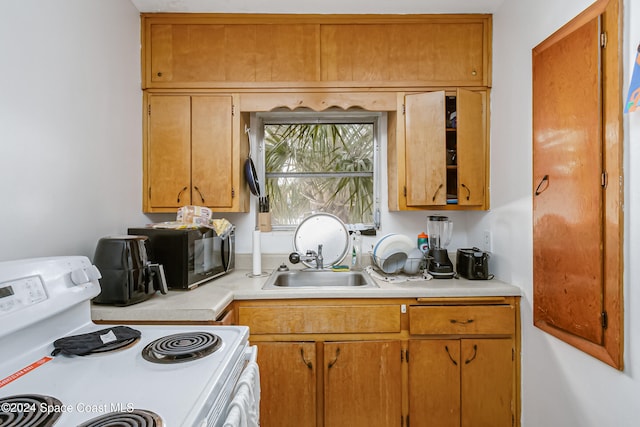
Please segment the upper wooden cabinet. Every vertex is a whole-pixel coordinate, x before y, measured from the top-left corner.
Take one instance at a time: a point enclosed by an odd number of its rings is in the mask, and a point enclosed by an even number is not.
[[[489,165],[487,136],[486,91],[474,92],[458,88],[456,92],[447,93],[441,91],[399,95],[398,114],[391,113],[390,118],[387,159],[389,175],[389,210],[429,209],[436,207],[440,209],[488,209],[489,199],[488,171]]]
[[[326,15],[142,14],[143,88],[185,88],[244,87],[248,88],[317,87],[345,87],[374,86],[378,87],[431,86],[490,86],[490,65],[491,15]]]
[[[233,116],[233,97],[228,95],[151,94],[146,94],[145,138],[144,149],[144,178],[143,211],[148,212],[175,212],[182,206],[193,204],[208,207],[215,211],[236,212],[245,210],[248,205],[246,186],[242,181],[240,153],[239,135],[240,121]]]

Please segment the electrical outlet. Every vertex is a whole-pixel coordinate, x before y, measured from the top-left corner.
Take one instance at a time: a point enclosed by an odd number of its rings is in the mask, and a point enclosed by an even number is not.
[[[483,250],[488,252],[492,252],[492,234],[489,230],[485,230],[483,233]]]

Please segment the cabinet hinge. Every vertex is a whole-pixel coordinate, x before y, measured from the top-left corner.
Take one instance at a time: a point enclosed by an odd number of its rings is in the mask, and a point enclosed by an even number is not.
[[[606,32],[602,32],[600,35],[600,45],[602,48],[606,48],[607,44],[607,34]]]
[[[410,423],[410,419],[409,415],[407,415],[406,420],[406,427],[409,427]]]
[[[605,188],[606,190],[608,183],[608,175],[606,171],[603,171],[601,177],[601,184],[604,190]]]
[[[231,110],[232,116],[235,116],[235,105],[232,105]]]
[[[406,106],[404,103],[402,106],[402,114],[405,115],[406,115]]]
[[[152,114],[151,113],[151,104],[149,104],[148,107],[148,115]]]
[[[403,188],[403,194],[405,198],[407,195],[407,188],[405,185]]]
[[[512,361],[515,361],[515,350],[516,349],[512,348]]]
[[[231,190],[231,197],[234,198],[235,196],[235,190],[233,187]]]
[[[607,329],[608,325],[608,315],[606,311],[603,311],[601,314],[601,319],[602,327],[603,329]]]
[[[148,190],[148,198],[150,201],[151,197],[151,187],[149,187]]]
[[[408,364],[409,360],[409,354],[408,350],[402,350],[401,348],[401,362],[402,362],[406,361]]]

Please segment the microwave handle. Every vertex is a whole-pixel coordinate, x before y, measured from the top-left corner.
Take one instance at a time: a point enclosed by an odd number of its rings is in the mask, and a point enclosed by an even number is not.
[[[222,255],[224,271],[229,271],[231,265],[233,261],[233,257],[235,252],[233,247],[234,243],[233,235],[229,234],[226,238],[222,240]]]
[[[163,264],[151,263],[148,266],[152,273],[153,281],[152,285],[154,290],[159,290],[163,294],[168,294],[168,287],[165,274]]]

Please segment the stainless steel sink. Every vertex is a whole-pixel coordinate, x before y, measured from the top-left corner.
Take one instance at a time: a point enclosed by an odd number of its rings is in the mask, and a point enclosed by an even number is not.
[[[304,269],[305,270],[282,271],[275,271],[263,286],[263,289],[313,288],[347,288],[351,289],[355,288],[359,289],[364,288],[377,288],[378,286],[368,274],[362,271],[355,271],[337,272],[326,270]]]

